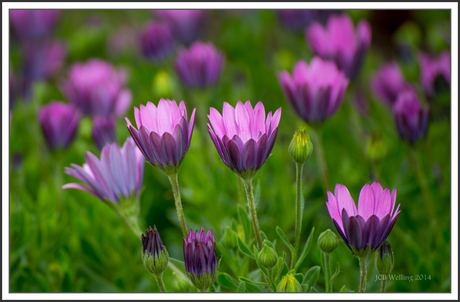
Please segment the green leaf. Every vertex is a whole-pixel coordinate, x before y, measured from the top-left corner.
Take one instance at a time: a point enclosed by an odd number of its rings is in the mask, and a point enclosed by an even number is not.
[[[245,282],[240,282],[237,289],[237,292],[244,292],[246,291]]]
[[[229,265],[230,267],[236,275],[237,268],[239,267],[236,267],[234,259],[231,255],[229,251],[221,244],[217,241],[215,241],[217,250],[222,256]]]
[[[281,276],[285,276],[289,271],[287,264],[283,262],[284,264],[283,268],[281,272]]]
[[[347,289],[345,285],[344,284],[340,290],[340,292],[347,292]]]
[[[256,262],[259,268],[265,276],[269,276],[268,270],[264,267],[262,265],[261,266],[257,260]]]
[[[312,287],[315,285],[319,277],[320,271],[320,266],[313,266],[307,271],[304,277],[302,284],[308,284]]]
[[[237,223],[235,219],[232,219],[231,229],[236,233],[238,233],[238,227]]]
[[[317,292],[319,291],[315,289],[317,288],[311,287],[310,288],[309,292]]]
[[[267,240],[268,240],[268,238],[266,234],[262,231],[260,231],[261,236],[262,240],[262,241]]]
[[[185,267],[185,265],[183,261],[170,257],[169,256],[170,261],[174,263],[173,264]]]
[[[314,230],[315,232],[315,227],[313,227],[307,240],[301,255],[298,259],[296,264],[295,266],[295,270],[297,271],[304,260],[308,254],[308,253],[311,248],[313,240]]]
[[[301,284],[303,280],[303,275],[300,273],[296,273],[298,274],[294,274],[294,276],[297,280]]]
[[[307,284],[302,284],[301,286],[302,288],[302,292],[309,292],[310,286]]]
[[[254,254],[251,251],[244,243],[241,239],[241,238],[238,237],[238,246],[241,252],[246,255],[254,259],[256,259]]]
[[[232,289],[237,289],[238,287],[238,282],[232,277],[226,273],[219,273],[217,280],[218,280],[219,284],[220,284],[225,287]]]
[[[249,242],[250,238],[251,231],[251,227],[248,213],[242,205],[238,205],[238,216],[242,226],[243,226],[244,235],[244,239],[246,243]]]
[[[257,286],[248,282],[245,282],[245,286],[248,291],[251,292],[262,292],[262,290]]]
[[[265,286],[269,286],[269,284],[264,282],[259,282],[248,279],[244,277],[239,277],[239,280],[256,285]]]
[[[332,281],[340,272],[340,266],[338,262],[337,261],[337,266],[336,270],[332,276],[330,277],[330,281]]]
[[[286,245],[290,250],[291,252],[291,256],[293,256],[295,252],[293,247],[285,235],[282,229],[278,226],[276,227],[276,231],[281,239]]]

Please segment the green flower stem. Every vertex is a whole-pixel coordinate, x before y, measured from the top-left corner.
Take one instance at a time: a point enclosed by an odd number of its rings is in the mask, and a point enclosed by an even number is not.
[[[161,292],[165,293],[166,292],[167,292],[163,279],[163,275],[161,273],[159,276],[155,275],[155,278],[157,282]]]
[[[183,234],[183,235],[186,239],[187,235],[187,229],[184,215],[181,201],[181,197],[179,187],[178,177],[178,173],[175,174],[170,176],[168,176],[172,186],[175,202],[175,204],[177,212],[181,226]]]
[[[257,217],[256,208],[254,200],[253,187],[252,182],[252,178],[248,179],[243,179],[248,201],[248,205],[252,220],[256,239],[258,244],[259,249],[261,249],[263,245],[262,244],[262,240],[260,232],[259,223]]]
[[[302,194],[302,176],[303,168],[304,164],[296,163],[296,198],[295,211],[296,215],[295,222],[295,243],[294,248],[295,246],[295,252],[292,258],[291,263],[291,269],[293,269],[297,260],[299,254],[300,244],[300,240],[302,224],[303,211]]]
[[[197,124],[200,134],[202,142],[202,146],[205,151],[208,158],[209,163],[212,164],[214,163],[214,157],[211,152],[212,148],[210,148],[210,140],[208,136],[208,130],[206,120],[207,122],[207,112],[209,112],[209,102],[210,90],[204,90],[194,89],[192,92],[193,105],[196,107],[196,111],[195,124]]]
[[[426,207],[430,221],[434,222],[436,219],[435,210],[432,197],[431,192],[428,186],[428,183],[426,179],[425,174],[422,167],[421,159],[418,153],[415,148],[412,148],[412,158],[414,167],[416,171],[416,175],[426,204]]]
[[[381,288],[380,292],[383,292],[381,293],[385,292],[386,285],[387,281],[386,278],[386,274],[384,279],[383,277],[381,284]]]
[[[314,142],[313,142],[317,159],[321,175],[322,184],[325,191],[329,190],[329,182],[328,178],[327,165],[325,157],[324,148],[322,138],[322,133],[321,128],[317,126],[313,128],[312,135]]]
[[[241,178],[237,176],[238,182],[238,187],[240,203],[243,205],[245,204],[245,195],[243,187],[244,189],[244,184]]]
[[[366,291],[367,275],[367,270],[366,266],[367,258],[359,258],[360,272],[360,281],[359,292],[364,292]]]
[[[324,257],[324,266],[325,264],[324,270],[325,280],[326,292],[330,293],[331,292],[332,292],[331,270],[330,257],[331,257],[329,253],[323,253]]]

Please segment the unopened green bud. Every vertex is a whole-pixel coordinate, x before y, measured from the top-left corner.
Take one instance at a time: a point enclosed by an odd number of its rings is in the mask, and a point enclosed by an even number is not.
[[[168,266],[169,260],[169,255],[167,251],[162,242],[158,232],[155,226],[153,230],[150,226],[145,232],[145,234],[142,234],[142,242],[143,246],[141,252],[141,258],[144,265],[147,270],[152,274],[158,276],[162,274]]]
[[[264,267],[269,269],[275,266],[277,262],[278,258],[275,250],[267,245],[268,244],[265,244],[260,252],[258,256],[258,262]]]
[[[329,254],[333,252],[338,246],[339,245],[339,241],[336,235],[329,229],[325,230],[327,231],[322,232],[318,238],[317,244],[321,251],[325,253],[325,254]]]
[[[387,151],[387,149],[381,134],[378,132],[373,132],[367,142],[367,156],[372,160],[378,161],[383,159],[386,155]]]
[[[173,272],[173,275],[174,279],[172,285],[175,292],[190,292],[191,290],[191,285],[188,281],[181,277],[177,276],[177,274]]]
[[[288,151],[291,157],[296,163],[300,164],[304,164],[309,158],[313,151],[313,145],[308,134],[307,133],[305,127],[299,127],[295,133],[293,138],[288,148]]]
[[[232,249],[236,249],[238,246],[238,236],[228,225],[227,227],[224,234],[224,241],[227,246]]]
[[[376,256],[376,266],[378,271],[380,275],[387,275],[391,273],[393,269],[394,265],[394,255],[390,245],[386,240],[380,247],[377,251]]]
[[[283,277],[277,287],[276,291],[279,292],[302,292],[302,288],[300,283],[299,282],[292,273],[289,273]]]

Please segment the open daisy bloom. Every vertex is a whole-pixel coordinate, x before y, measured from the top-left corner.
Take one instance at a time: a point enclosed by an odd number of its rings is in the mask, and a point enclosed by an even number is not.
[[[392,229],[400,213],[399,206],[394,211],[396,198],[396,188],[391,193],[388,188],[384,190],[378,182],[374,182],[372,185],[366,184],[361,190],[358,201],[358,209],[356,206],[348,190],[344,185],[338,184],[336,185],[334,194],[328,191],[328,200],[326,203],[329,213],[338,232],[346,244],[355,256],[366,258],[373,252],[379,248],[381,244],[385,241]]]

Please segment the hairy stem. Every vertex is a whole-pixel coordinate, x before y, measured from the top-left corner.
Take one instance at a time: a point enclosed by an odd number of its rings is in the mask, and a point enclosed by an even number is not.
[[[187,235],[187,229],[184,215],[181,201],[181,197],[179,187],[178,177],[178,173],[175,174],[171,176],[168,176],[171,183],[175,201],[175,205],[178,216],[181,226],[183,234],[183,235],[186,239]]]
[[[159,276],[155,275],[155,277],[161,292],[165,293],[166,292],[167,292],[163,279],[163,275],[161,274],[157,275]]]
[[[367,275],[367,270],[366,266],[367,258],[359,258],[360,272],[360,281],[359,292],[364,292],[366,291]]]
[[[247,196],[248,201],[248,205],[252,220],[255,236],[260,250],[262,247],[262,240],[260,232],[259,224],[257,216],[255,203],[254,198],[252,181],[252,177],[251,179],[243,180]]]
[[[325,280],[326,292],[332,292],[332,288],[331,275],[330,258],[330,254],[326,253],[323,253],[324,257],[324,270]]]
[[[296,193],[295,216],[295,243],[294,248],[295,246],[295,252],[292,258],[291,263],[291,269],[293,269],[295,265],[297,258],[299,254],[302,223],[303,212],[302,195],[302,180],[303,164],[296,163]]]
[[[381,286],[381,290],[380,290],[382,293],[385,292],[386,285],[387,281],[386,276],[385,274],[385,278],[382,279]]]
[[[320,171],[323,188],[325,191],[329,190],[329,182],[328,178],[327,165],[325,157],[324,148],[322,138],[322,132],[319,127],[315,127],[313,132],[312,130],[312,137],[314,141],[314,144],[315,152],[317,158]]]

